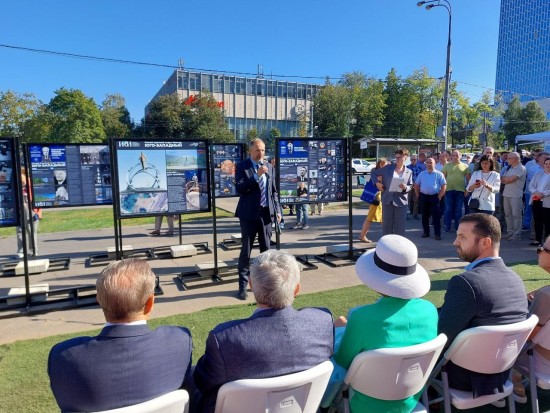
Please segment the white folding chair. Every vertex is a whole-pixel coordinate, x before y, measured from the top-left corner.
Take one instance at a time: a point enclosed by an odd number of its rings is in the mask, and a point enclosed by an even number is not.
[[[545,349],[550,350],[550,322],[547,322],[529,342],[526,351],[529,358],[529,369],[525,370],[521,368],[516,369],[529,378],[532,409],[533,413],[538,413],[539,409],[537,393],[537,387],[546,390],[550,390],[550,374],[541,373],[536,371],[534,365],[534,360],[533,356],[534,348],[538,345]]]
[[[395,348],[384,348],[366,351],[355,356],[344,380],[344,385],[342,393],[345,413],[350,412],[349,399],[349,388],[371,397],[382,400],[402,400],[418,393],[424,388],[447,340],[445,334],[441,334],[435,338],[427,342],[415,345]],[[413,412],[427,412],[423,404],[419,402]]]
[[[320,402],[328,383],[333,367],[331,361],[326,361],[310,369],[300,372],[271,378],[257,379],[244,379],[231,382],[222,385],[217,394],[215,413],[315,413],[319,406]]]
[[[94,413],[187,413],[189,405],[189,395],[187,391],[181,389],[170,392],[148,401],[137,404],[115,409],[96,412]]]
[[[474,408],[496,402],[507,397],[510,412],[515,413],[515,404],[513,398],[513,383],[509,380],[505,383],[503,391],[497,394],[486,395],[474,399],[472,392],[457,390],[449,387],[448,376],[446,369],[446,365],[450,360],[456,365],[474,372],[488,374],[499,373],[511,368],[521,351],[531,332],[538,322],[538,317],[534,315],[521,322],[511,324],[494,326],[484,326],[472,328],[462,331],[455,339],[432,374],[434,378],[440,371],[442,380],[432,380],[431,384],[443,392],[443,398],[446,413],[451,413],[451,404],[461,410]]]

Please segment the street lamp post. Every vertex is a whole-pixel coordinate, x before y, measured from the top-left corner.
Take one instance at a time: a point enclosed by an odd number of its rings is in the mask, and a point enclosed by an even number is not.
[[[448,132],[448,118],[449,96],[451,69],[450,63],[451,51],[451,43],[452,11],[450,2],[447,0],[425,0],[417,2],[417,6],[420,7],[426,5],[426,10],[429,10],[435,7],[444,7],[448,12],[449,17],[448,24],[448,37],[446,61],[445,86],[443,99],[442,130],[442,134],[444,141],[444,149],[446,149]]]

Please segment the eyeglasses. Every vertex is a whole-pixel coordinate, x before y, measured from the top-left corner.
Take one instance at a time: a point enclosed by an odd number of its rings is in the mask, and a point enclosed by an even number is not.
[[[544,246],[539,246],[541,247],[538,247],[536,251],[537,251],[537,255],[541,254],[543,251],[549,254],[550,254],[550,249],[545,248]]]

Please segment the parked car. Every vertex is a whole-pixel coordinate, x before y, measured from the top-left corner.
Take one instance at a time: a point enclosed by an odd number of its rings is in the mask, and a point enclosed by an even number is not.
[[[351,167],[353,174],[366,174],[371,172],[371,171],[375,166],[375,164],[361,159],[352,159],[351,163]]]

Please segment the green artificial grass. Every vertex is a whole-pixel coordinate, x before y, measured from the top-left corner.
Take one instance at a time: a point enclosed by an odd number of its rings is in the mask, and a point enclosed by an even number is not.
[[[41,339],[20,341],[10,344],[0,346],[0,411],[13,413],[54,412],[58,409],[49,387],[49,380],[47,374],[47,359],[49,351],[54,344],[72,337],[87,335],[97,335],[100,329],[84,333],[76,333],[49,337]],[[193,363],[203,354],[208,333],[216,325],[224,321],[249,317],[255,307],[250,304],[219,307],[215,307],[193,313],[170,316],[151,320],[149,323],[153,328],[160,325],[172,325],[185,326],[190,329],[194,342]],[[329,308],[335,317],[346,314],[350,308],[374,302],[378,297],[377,293],[363,286],[351,287],[297,296],[294,304],[297,308],[313,306],[321,306]],[[523,278],[527,292],[548,284],[548,274],[534,263],[513,265],[513,269]],[[426,298],[437,306],[442,304],[448,280],[459,271],[432,274],[432,288]],[[550,392],[542,392],[540,398],[541,412],[550,409]],[[501,412],[498,408],[489,407],[472,410],[476,412]],[[516,406],[518,413],[526,413],[530,411],[530,404]]]
[[[82,230],[89,230],[113,227],[113,212],[112,208],[79,208],[77,209],[48,209],[43,211],[43,218],[40,222],[38,233],[49,233]],[[130,218],[122,220],[122,226],[131,226],[150,225],[154,223],[154,217],[148,217],[144,218]],[[212,213],[197,213],[195,214],[185,214],[181,216],[183,222],[193,221],[199,219],[208,219],[212,217]],[[0,237],[15,236],[15,228],[0,228]],[[217,208],[217,218],[234,217],[233,213]]]

